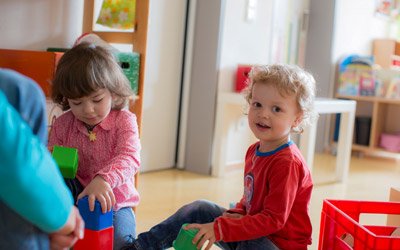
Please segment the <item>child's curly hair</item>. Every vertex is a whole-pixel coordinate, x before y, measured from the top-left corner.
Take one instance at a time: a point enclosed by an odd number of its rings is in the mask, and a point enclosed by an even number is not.
[[[309,73],[297,66],[284,64],[273,64],[269,65],[258,65],[253,67],[249,74],[249,79],[248,84],[244,91],[245,97],[248,103],[250,103],[252,96],[252,91],[254,84],[258,83],[263,84],[270,84],[276,87],[276,88],[282,96],[286,96],[295,95],[299,109],[302,111],[302,122],[297,127],[292,129],[292,132],[297,133],[302,133],[304,127],[310,124],[313,120],[317,118],[317,114],[314,110],[314,103],[316,87],[316,83],[314,77]]]
[[[117,61],[111,51],[103,47],[87,43],[80,43],[69,50],[62,56],[57,66],[56,72],[52,84],[52,98],[54,102],[60,104],[63,110],[67,110],[70,108],[67,99],[74,99],[86,96],[101,88],[107,88],[113,95],[113,109],[121,109],[125,107],[130,99],[134,98],[134,94],[131,89],[129,80],[127,79]]]

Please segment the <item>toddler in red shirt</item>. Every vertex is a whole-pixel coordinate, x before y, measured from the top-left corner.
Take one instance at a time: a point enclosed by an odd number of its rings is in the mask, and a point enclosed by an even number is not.
[[[183,207],[163,222],[155,226],[148,232],[141,233],[135,241],[124,249],[163,249],[171,247],[173,241],[176,237],[182,224],[187,223],[186,229],[199,229],[192,241],[198,248],[209,249],[215,243],[223,249],[249,249],[253,250],[262,249],[306,249],[311,243],[311,235],[312,229],[309,214],[309,205],[313,185],[310,172],[298,148],[290,139],[290,132],[301,133],[303,129],[316,115],[313,109],[313,105],[315,94],[315,81],[312,75],[296,66],[278,64],[270,65],[253,67],[250,73],[246,96],[249,105],[248,112],[248,124],[258,141],[250,146],[246,153],[244,175],[244,191],[243,196],[233,209],[228,210],[210,202],[202,200],[194,202]]]

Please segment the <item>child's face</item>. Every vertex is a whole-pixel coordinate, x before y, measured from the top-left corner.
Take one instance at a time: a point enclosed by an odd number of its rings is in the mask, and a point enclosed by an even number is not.
[[[95,125],[99,123],[105,119],[110,112],[112,105],[112,96],[111,92],[107,89],[103,88],[104,89],[99,89],[87,96],[81,98],[73,99],[68,99],[69,104],[72,112],[76,118],[85,123],[89,125]]]
[[[301,121],[302,116],[297,105],[296,98],[294,95],[290,96],[282,96],[272,84],[257,83],[253,86],[252,93],[252,97],[250,100],[250,106],[248,114],[248,118],[249,126],[253,133],[260,141],[260,151],[267,152],[275,149],[289,140],[289,135],[292,127],[296,127]]]

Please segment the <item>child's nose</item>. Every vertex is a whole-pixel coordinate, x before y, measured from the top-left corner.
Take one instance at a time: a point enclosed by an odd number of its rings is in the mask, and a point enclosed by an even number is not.
[[[90,104],[86,104],[85,106],[84,104],[83,111],[86,113],[92,113],[94,109],[93,107],[94,106]]]
[[[269,119],[270,117],[270,113],[268,109],[264,109],[260,111],[260,115],[262,118],[266,118]]]

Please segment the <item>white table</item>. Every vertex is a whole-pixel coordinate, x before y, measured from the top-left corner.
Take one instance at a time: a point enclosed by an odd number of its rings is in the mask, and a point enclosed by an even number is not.
[[[347,180],[349,169],[351,154],[351,149],[353,137],[354,122],[355,118],[356,101],[352,100],[347,100],[327,98],[316,98],[315,103],[315,109],[318,114],[331,114],[340,113],[341,115],[339,129],[339,135],[337,147],[337,156],[335,174],[335,181],[343,181]],[[303,133],[300,137],[300,143],[299,147],[311,171],[312,171],[314,158],[317,127],[318,119],[315,122],[305,129]]]
[[[331,114],[340,113],[341,117],[339,131],[338,145],[336,167],[336,172],[335,181],[343,181],[347,180],[350,161],[355,115],[356,102],[352,100],[346,100],[327,98],[316,98],[315,103],[315,109],[318,114]],[[229,106],[233,105],[241,110],[247,102],[241,94],[230,92],[226,92],[218,94],[217,104],[215,130],[213,142],[212,167],[212,176],[222,176],[226,163],[227,135],[226,125],[231,122],[226,115],[226,110]],[[312,171],[313,165],[317,127],[317,120],[303,131],[300,137],[300,143],[299,147],[311,171]]]

